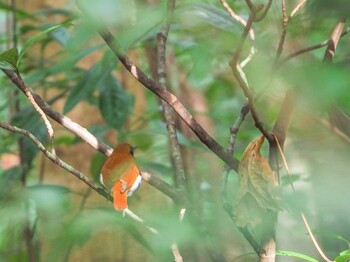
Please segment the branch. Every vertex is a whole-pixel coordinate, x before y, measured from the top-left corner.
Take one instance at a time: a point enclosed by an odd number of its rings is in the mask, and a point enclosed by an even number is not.
[[[272,0],[269,0],[269,1],[266,6],[264,10],[264,11],[261,16],[257,17],[255,20],[255,22],[259,22],[263,20],[266,16],[272,4]]]
[[[329,39],[316,44],[305,48],[304,48],[294,52],[288,55],[283,59],[279,62],[279,66],[280,65],[286,62],[295,57],[305,53],[308,52],[321,48],[328,45],[333,40]],[[350,27],[349,27],[345,29],[340,36],[341,37],[342,37],[349,33],[350,29]]]
[[[167,183],[156,176],[148,172],[142,171],[141,174],[142,178],[146,181],[151,185],[166,195],[173,200],[173,201],[177,203],[178,202],[182,203],[184,202],[183,200],[184,196],[183,196],[182,192],[180,192],[172,186]]]
[[[47,150],[41,143],[33,134],[26,130],[13,126],[12,126],[5,122],[0,122],[0,127],[9,131],[15,133],[21,134],[27,137],[31,140],[32,140],[39,150],[43,152],[46,157],[59,166],[75,176],[101,195],[105,198],[111,201],[111,196],[105,191],[96,184],[82,173],[63,161],[55,154]]]
[[[73,121],[69,118],[55,111],[37,94],[32,91],[33,96],[35,101],[45,114],[51,117],[53,120],[62,125],[95,149],[107,156],[111,155],[112,149],[97,138],[92,134],[85,128],[81,126],[77,123]],[[172,186],[161,180],[160,178],[149,173],[147,173],[148,175],[142,178],[151,185],[156,188],[176,202],[181,198],[181,194],[174,190]],[[21,86],[23,83],[13,71],[9,70],[4,70],[5,74],[9,77],[14,84],[22,90]]]
[[[241,125],[245,119],[246,116],[249,112],[249,105],[247,100],[242,107],[240,111],[240,115],[239,116],[236,120],[234,124],[230,127],[230,133],[229,140],[227,148],[227,151],[231,154],[235,153],[234,152],[234,147],[236,139],[237,134]]]
[[[235,19],[235,20],[239,22],[245,27],[247,23],[247,21],[245,20],[240,16],[235,13],[225,0],[220,0],[220,1],[223,6],[227,11],[231,17]],[[255,38],[254,30],[251,28],[250,27],[249,34],[251,39],[254,40]]]
[[[289,14],[288,20],[291,20],[302,7],[303,7],[307,0],[301,0],[293,10],[290,15]]]
[[[92,189],[94,190],[102,196],[108,201],[113,202],[112,196],[107,192],[96,184],[81,172],[77,170],[59,158],[55,153],[49,152],[33,134],[26,130],[18,128],[19,127],[12,126],[5,122],[0,122],[0,127],[5,129],[11,132],[21,134],[29,138],[36,145],[39,150],[43,152],[45,156],[49,159],[55,164],[59,166],[75,176],[86,184]],[[126,214],[134,220],[145,225],[146,228],[154,234],[158,234],[157,230],[145,224],[143,219],[138,216],[128,209],[126,209],[123,214]]]
[[[170,151],[171,161],[174,167],[175,173],[175,180],[176,186],[180,189],[184,191],[185,189],[185,172],[177,134],[175,122],[171,108],[164,100],[161,100],[162,107],[163,109],[163,113],[167,128],[169,137]],[[158,82],[162,87],[166,89],[167,84],[166,67],[166,44],[171,21],[175,6],[175,0],[168,0],[167,9],[167,14],[161,32],[157,36],[157,57],[158,75],[157,73]]]
[[[247,21],[245,20],[240,16],[235,13],[231,8],[226,1],[227,0],[220,0],[220,1],[224,8],[225,8],[232,18],[239,22],[245,27],[246,27],[247,23]],[[251,61],[253,54],[254,56],[255,50],[254,46],[252,46],[249,54],[240,64],[240,65],[242,69],[249,61]],[[254,41],[255,39],[255,34],[253,29],[251,27],[249,30],[249,35],[251,40]]]
[[[181,103],[177,98],[177,97],[163,87],[163,86],[147,77],[143,71],[141,70],[123,53],[119,44],[112,34],[105,28],[100,28],[99,33],[104,40],[127,70],[142,84],[159,97],[171,106],[174,110],[181,118],[191,129],[195,133],[202,143],[203,143],[220,158],[229,165],[235,170],[237,170],[239,161],[235,158],[228,154],[220,144],[210,136]]]
[[[255,19],[257,13],[261,10],[262,6],[259,8],[254,8],[251,13],[248,19],[246,26],[238,44],[237,48],[230,62],[230,66],[232,70],[233,74],[238,82],[245,96],[248,100],[249,108],[251,112],[253,118],[255,122],[255,125],[267,139],[269,143],[273,143],[273,136],[269,132],[264,126],[256,110],[255,105],[253,94],[248,85],[245,79],[246,79],[243,72],[240,67],[238,63],[239,57],[243,47],[245,41],[249,31]]]
[[[339,22],[336,25],[333,30],[331,37],[324,55],[323,62],[332,62],[333,58],[334,57],[336,48],[345,26],[346,18],[341,18]]]
[[[286,7],[285,0],[282,0],[282,14],[283,18],[282,29],[280,39],[277,50],[275,61],[278,61],[282,53],[285,40],[287,32],[287,26],[289,22],[289,19],[286,13]]]
[[[25,83],[18,72],[15,72],[11,70],[3,69],[3,72],[10,78],[12,82],[16,81],[18,84],[18,86],[21,90],[26,96],[31,104],[32,104],[34,108],[40,115],[43,120],[48,131],[49,138],[51,145],[52,152],[55,153],[54,144],[54,134],[52,126],[45,114],[42,110],[38,105],[35,100],[32,93],[33,92]]]
[[[308,0],[301,0],[293,10],[289,16],[287,16],[285,0],[282,0],[282,10],[283,22],[282,26],[281,35],[277,51],[276,55],[275,64],[276,65],[283,51],[283,49],[287,32],[287,27],[289,23],[296,14],[303,6],[306,2]]]

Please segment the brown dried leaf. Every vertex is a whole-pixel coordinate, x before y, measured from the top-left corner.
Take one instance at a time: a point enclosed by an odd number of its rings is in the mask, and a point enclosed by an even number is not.
[[[278,204],[278,198],[277,193],[279,188],[277,179],[274,172],[269,165],[269,161],[260,154],[260,149],[264,141],[264,136],[260,136],[249,144],[244,153],[238,169],[238,171],[240,182],[240,186],[237,195],[237,204],[235,210],[235,216],[236,224],[241,227],[249,226],[253,227],[262,221],[268,210],[273,211],[277,211],[281,210]]]

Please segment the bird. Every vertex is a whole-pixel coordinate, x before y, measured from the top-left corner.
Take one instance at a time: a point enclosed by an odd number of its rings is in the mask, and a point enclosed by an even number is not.
[[[134,147],[127,143],[121,143],[115,147],[112,153],[105,162],[102,167],[100,175],[100,181],[103,186],[110,192],[114,199],[113,204],[115,210],[121,211],[125,211],[128,207],[127,198],[133,194],[139,187],[141,183],[142,179],[140,170],[138,166],[134,157],[134,151],[136,147]]]

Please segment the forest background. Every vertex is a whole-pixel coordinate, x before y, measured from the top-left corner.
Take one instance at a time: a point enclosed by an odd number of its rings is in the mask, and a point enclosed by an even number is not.
[[[349,161],[350,123],[349,28],[347,20],[350,10],[350,3],[346,0],[286,0],[228,1],[169,0],[35,1],[0,1],[1,41],[0,67],[2,71],[0,83],[0,261],[296,261],[347,261],[350,257]],[[125,215],[113,210],[108,193],[99,184],[100,167],[115,145],[126,141],[137,147],[135,155],[144,180],[139,190],[129,201],[130,212]],[[247,206],[237,192],[244,192],[253,197],[253,206]],[[266,225],[266,232],[256,232],[250,229],[257,224]],[[260,154],[256,139],[262,135],[266,138]],[[247,188],[243,182],[246,178],[251,182]],[[246,217],[241,215],[248,210],[252,213]]]

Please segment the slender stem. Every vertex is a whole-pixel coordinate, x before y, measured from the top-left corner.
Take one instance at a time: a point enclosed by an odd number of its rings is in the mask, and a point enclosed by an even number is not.
[[[263,20],[266,16],[269,11],[272,4],[272,0],[269,0],[265,8],[263,13],[258,17],[255,20],[255,22],[259,22]]]
[[[162,107],[163,109],[163,113],[167,128],[168,132],[170,148],[170,153],[172,161],[175,171],[175,178],[176,186],[180,189],[184,191],[185,189],[185,172],[180,147],[178,140],[176,128],[172,110],[170,106],[163,100],[161,100]],[[175,6],[175,0],[169,0],[167,7],[167,14],[161,32],[157,36],[157,49],[158,81],[161,86],[165,88],[167,87],[166,66],[166,44],[171,22],[171,21]]]
[[[286,13],[286,5],[285,0],[282,0],[282,12],[283,18],[282,29],[279,44],[277,50],[275,61],[277,62],[282,54],[284,45],[287,32],[287,26],[289,22],[289,19]]]

